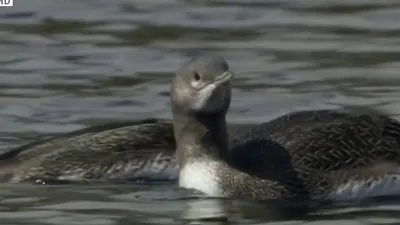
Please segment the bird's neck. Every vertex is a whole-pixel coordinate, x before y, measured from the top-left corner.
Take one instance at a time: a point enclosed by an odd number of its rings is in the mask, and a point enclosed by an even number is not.
[[[217,160],[217,161],[225,159],[228,151],[228,141],[227,126],[225,116],[225,114],[205,114],[207,115],[193,114],[189,115],[185,114],[174,113],[174,132],[177,145],[177,158],[180,165],[181,166],[191,160],[198,160],[202,159],[209,160]]]

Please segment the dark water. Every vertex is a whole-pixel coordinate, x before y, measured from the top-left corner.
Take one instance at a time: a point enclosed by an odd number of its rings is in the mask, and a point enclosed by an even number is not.
[[[400,2],[393,0],[350,1],[306,0],[299,1],[237,0],[51,0],[14,0],[14,8],[0,8],[0,132],[1,150],[17,146],[41,136],[66,132],[107,121],[150,117],[169,118],[168,94],[170,78],[175,69],[189,57],[205,53],[218,53],[228,59],[236,75],[232,106],[229,116],[229,122],[250,123],[264,121],[293,110],[358,106],[372,106],[388,112],[395,117],[400,114]],[[0,223],[5,224],[106,225],[114,224],[278,224],[400,224],[400,201],[382,202],[322,209],[300,216],[294,216],[300,209],[276,209],[276,203],[260,205],[252,203],[194,199],[187,200],[175,198],[180,195],[174,185],[160,186],[62,187],[28,186],[1,186]]]

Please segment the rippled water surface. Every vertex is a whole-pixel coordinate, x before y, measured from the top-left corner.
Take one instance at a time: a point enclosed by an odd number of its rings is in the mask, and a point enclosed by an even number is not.
[[[141,119],[147,117],[169,118],[169,82],[172,74],[182,62],[195,55],[206,53],[217,53],[227,58],[236,74],[232,104],[228,121],[238,123],[257,123],[294,110],[359,106],[371,106],[387,111],[396,118],[400,112],[400,2],[385,0],[335,0],[270,1],[266,0],[62,0],[14,0],[14,8],[0,8],[0,138],[2,150],[28,142],[38,137],[71,131],[107,121]],[[0,224],[93,224],[97,225],[120,224],[263,224],[267,223],[300,224],[306,223],[343,224],[399,224],[400,201],[378,203],[369,202],[361,205],[315,210],[302,216],[295,216],[299,209],[270,209],[275,203],[259,205],[246,202],[223,202],[215,200],[173,198],[180,195],[175,185],[149,186],[122,186],[105,187],[31,186],[1,186]]]

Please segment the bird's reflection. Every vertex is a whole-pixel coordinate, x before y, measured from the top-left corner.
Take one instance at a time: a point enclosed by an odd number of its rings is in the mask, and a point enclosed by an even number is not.
[[[199,224],[197,223],[206,224],[236,224],[239,220],[242,223],[248,220],[253,222],[258,221],[266,222],[271,221],[290,220],[306,214],[314,208],[308,204],[294,204],[275,200],[261,201],[240,200],[226,199],[197,199],[193,200],[187,201],[181,216],[181,220],[188,224]]]

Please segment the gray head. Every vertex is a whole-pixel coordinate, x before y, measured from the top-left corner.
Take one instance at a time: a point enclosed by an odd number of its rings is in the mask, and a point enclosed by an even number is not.
[[[200,57],[192,60],[186,63],[177,71],[172,83],[171,96],[172,106],[174,112],[179,111],[188,114],[203,114],[207,115],[220,114],[226,114],[230,104],[231,98],[231,82],[232,74],[227,63],[223,58],[217,57]]]

